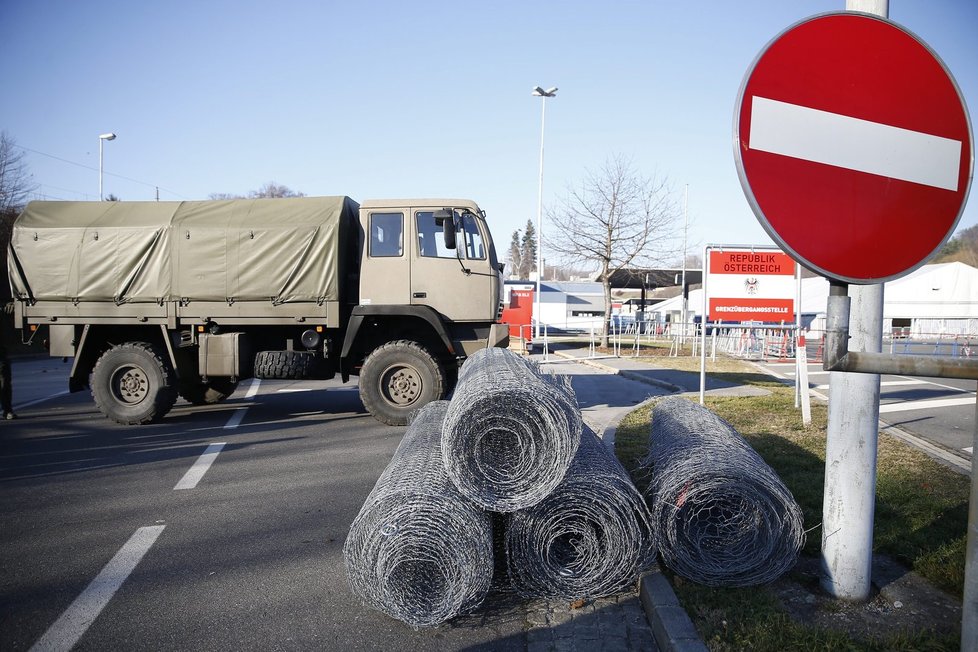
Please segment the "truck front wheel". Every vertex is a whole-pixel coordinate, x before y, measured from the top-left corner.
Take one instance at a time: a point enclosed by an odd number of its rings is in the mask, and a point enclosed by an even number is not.
[[[359,383],[361,400],[366,408],[377,420],[390,425],[406,425],[410,415],[427,403],[443,398],[445,390],[445,372],[434,357],[426,349],[414,342],[403,340],[388,343],[374,350],[365,360],[360,373]]]
[[[154,345],[143,342],[134,342],[114,346],[101,355],[93,369],[91,386],[93,397],[98,408],[105,416],[119,423],[129,425],[150,423],[161,419],[173,406],[177,397],[174,374],[169,364]]]

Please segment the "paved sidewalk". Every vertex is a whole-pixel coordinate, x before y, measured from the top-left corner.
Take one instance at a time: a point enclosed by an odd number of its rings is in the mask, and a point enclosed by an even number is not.
[[[588,357],[588,348],[559,345],[551,348],[549,359],[569,359],[636,381],[659,387],[670,393],[699,393],[701,380],[698,372],[682,371],[659,366],[633,357]],[[770,394],[768,390],[757,387],[726,382],[707,374],[705,392],[709,395],[744,396],[757,396]],[[532,358],[541,361],[545,358],[538,354]]]
[[[641,577],[635,591],[590,602],[575,609],[565,603],[550,601],[537,601],[526,604],[527,632],[527,649],[532,652],[548,650],[571,650],[583,652],[594,650],[679,650],[701,652],[707,649],[665,578],[656,567]],[[698,393],[699,375],[657,367],[629,358],[586,359],[587,350],[568,348],[551,353],[547,358],[539,354],[530,357],[550,373],[570,375],[585,422],[613,449],[615,429],[622,418],[641,404],[658,396],[690,391],[678,383],[694,382]],[[713,391],[740,392],[745,389],[729,383],[715,383]]]

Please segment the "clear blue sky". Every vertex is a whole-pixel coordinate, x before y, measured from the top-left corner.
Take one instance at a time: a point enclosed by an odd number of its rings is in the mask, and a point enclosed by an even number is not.
[[[790,0],[583,2],[230,2],[91,2],[4,0],[0,4],[0,75],[5,89],[0,125],[24,148],[41,196],[62,199],[98,199],[98,133],[114,131],[119,138],[105,145],[105,191],[127,200],[152,200],[159,185],[161,199],[203,199],[213,192],[244,193],[272,180],[311,195],[350,195],[355,199],[432,196],[474,198],[487,212],[499,248],[505,252],[512,232],[536,216],[541,99],[529,95],[534,85],[559,87],[558,97],[547,101],[545,205],[615,153],[631,157],[639,173],[666,175],[678,195],[688,183],[691,254],[706,243],[765,244],[770,242],[745,201],[734,165],[731,144],[734,100],[745,72],[761,48],[788,25],[813,14],[844,9],[844,0]],[[957,80],[973,117],[978,97],[978,3],[973,0],[890,0],[890,18],[919,35],[941,56]],[[978,224],[978,199],[972,198],[958,229]]]

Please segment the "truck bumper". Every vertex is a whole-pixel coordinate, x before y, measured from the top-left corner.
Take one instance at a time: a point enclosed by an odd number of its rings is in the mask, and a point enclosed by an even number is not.
[[[500,347],[504,348],[509,346],[509,338],[508,325],[495,323],[490,325],[488,337],[484,339],[470,340],[464,340],[456,343],[462,346],[461,347],[465,355],[468,356],[483,348]]]

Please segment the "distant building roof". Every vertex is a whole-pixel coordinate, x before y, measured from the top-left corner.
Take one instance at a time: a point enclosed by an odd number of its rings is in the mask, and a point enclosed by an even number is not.
[[[616,271],[611,276],[611,287],[622,289],[641,289],[644,280],[647,288],[656,288],[677,286],[681,284],[676,278],[682,274],[682,269],[662,269],[633,268]],[[692,285],[702,283],[702,270],[696,269],[686,269],[686,285]],[[596,280],[601,281],[603,277],[599,275]]]

